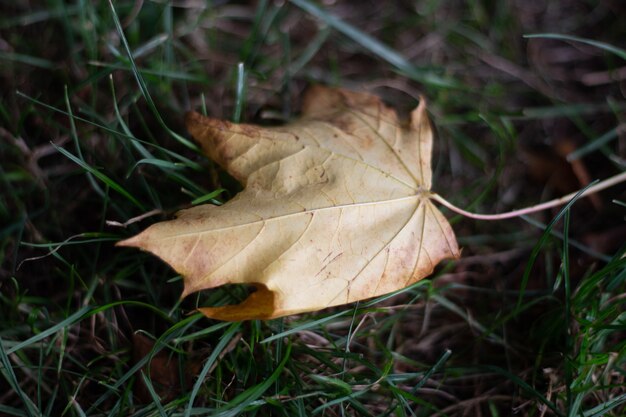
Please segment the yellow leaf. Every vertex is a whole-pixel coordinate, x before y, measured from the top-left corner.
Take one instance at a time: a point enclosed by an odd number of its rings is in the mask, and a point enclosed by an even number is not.
[[[120,242],[121,246],[134,246],[154,253],[184,276],[184,296],[197,291],[227,284],[250,284],[258,288],[242,304],[199,309],[209,317],[224,320],[268,319],[353,302],[401,289],[430,274],[442,259],[459,257],[459,251],[455,236],[449,224],[430,200],[431,176],[432,131],[423,100],[411,114],[409,126],[400,127],[395,111],[387,107],[375,96],[318,86],[310,89],[304,98],[302,117],[286,126],[268,128],[213,119],[194,113],[187,114],[187,129],[208,155],[245,186],[244,190],[222,206],[203,205],[179,212],[175,220],[155,224],[133,238]]]

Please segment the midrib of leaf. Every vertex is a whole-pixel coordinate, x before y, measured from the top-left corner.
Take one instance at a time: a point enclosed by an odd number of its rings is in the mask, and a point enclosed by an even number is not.
[[[369,202],[353,203],[310,209],[299,212],[285,214],[230,226],[205,230],[195,230],[192,232],[177,234],[161,238],[164,240],[215,232],[219,232],[238,228],[242,228],[271,221],[283,220],[287,218],[305,215],[311,213],[315,214],[319,212],[331,210],[367,206],[396,203],[412,199],[425,200],[429,199],[429,192],[425,191],[421,191],[416,194],[397,198]],[[227,203],[219,208],[221,209],[230,209]]]
[[[293,213],[289,213],[267,218],[263,218],[260,214],[252,213],[261,218],[258,220],[220,228],[215,228],[207,230],[196,230],[192,232],[173,235],[163,238],[163,240],[229,230],[251,226],[269,221],[280,220],[301,215],[315,214],[322,211],[380,204],[394,203],[415,198],[429,198],[429,191],[421,189],[409,184],[377,167],[363,160],[353,158],[324,147],[320,144],[318,148],[329,153],[327,160],[332,156],[359,164],[365,165],[365,167],[376,171],[385,177],[394,180],[400,185],[408,188],[413,194],[407,196],[390,199],[356,203],[356,202],[317,208],[309,209]],[[419,183],[393,149],[387,142],[383,140],[385,144],[402,165],[411,178],[415,180],[417,186]],[[315,142],[319,144],[314,135],[305,128],[301,130],[311,137]],[[295,153],[274,162],[277,163],[287,158],[291,157],[305,149],[304,148]],[[379,133],[373,129],[369,124],[365,123],[378,137],[382,139]],[[262,138],[269,141],[275,141],[276,139],[268,137]],[[230,209],[227,202],[223,207],[226,209]],[[263,169],[266,165],[258,169]]]
[[[432,206],[428,198],[420,198],[415,208],[407,219],[384,244],[381,248],[372,255],[367,258],[363,266],[349,279],[345,293],[346,300],[350,300],[350,291],[351,283],[384,251],[395,241],[398,236],[413,220],[418,213],[421,207],[423,207],[422,214],[421,239],[419,244],[420,246],[411,275],[412,278],[422,256],[422,249],[424,242],[424,233],[428,206]],[[207,274],[205,275],[211,275],[224,268],[250,245],[255,242],[265,227],[265,222],[261,221],[247,223],[252,224],[263,222],[263,227],[257,232],[256,236],[251,239],[238,251]],[[265,269],[276,262],[292,247],[298,243],[310,228],[315,216],[311,216],[305,228],[289,247],[281,252],[276,258],[266,264]],[[418,195],[415,195],[396,199],[386,201],[391,202],[419,197]],[[328,302],[331,306],[337,298],[344,294],[343,291]],[[388,255],[385,264],[383,272],[386,268],[388,260]],[[331,208],[338,208],[338,206],[328,207]],[[294,214],[306,214],[304,212]],[[351,208],[354,205],[347,205]],[[276,219],[271,217],[269,220]],[[226,230],[231,228],[222,228]],[[190,255],[194,251],[190,251]],[[374,203],[367,203],[371,205]]]

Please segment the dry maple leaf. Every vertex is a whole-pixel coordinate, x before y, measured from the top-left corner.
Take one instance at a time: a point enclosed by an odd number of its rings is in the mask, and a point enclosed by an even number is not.
[[[268,319],[353,302],[401,289],[430,274],[442,259],[459,257],[459,251],[455,236],[448,222],[431,201],[431,159],[433,135],[423,100],[411,114],[409,127],[400,126],[395,112],[372,95],[318,86],[310,88],[303,100],[302,117],[282,127],[267,128],[212,119],[193,113],[187,114],[187,128],[208,155],[245,186],[244,190],[222,206],[204,205],[181,211],[175,220],[155,224],[140,234],[119,244],[133,246],[155,253],[184,276],[184,294],[228,284],[251,284],[257,288],[242,304],[199,309],[209,317],[224,320]]]

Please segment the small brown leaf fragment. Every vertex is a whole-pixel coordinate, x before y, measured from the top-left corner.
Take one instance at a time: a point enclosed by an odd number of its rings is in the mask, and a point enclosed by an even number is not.
[[[405,287],[429,275],[441,260],[460,256],[456,238],[448,222],[430,200],[432,140],[433,136],[424,101],[414,110],[408,127],[401,127],[394,110],[387,107],[375,96],[315,85],[304,97],[302,117],[285,126],[268,128],[244,124],[235,124],[190,113],[186,116],[187,128],[208,155],[244,185],[245,189],[222,206],[203,205],[179,212],[175,220],[155,224],[140,234],[118,244],[138,247],[156,254],[184,276],[184,295],[226,284],[249,284],[258,289],[238,306],[208,307],[200,310],[207,316],[222,320],[270,319],[286,315],[317,310],[385,294]]]
[[[156,393],[162,401],[168,402],[175,398],[180,391],[179,365],[177,360],[165,351],[159,351],[152,359],[149,364],[143,368],[144,373],[148,376]],[[154,341],[139,333],[134,333],[132,340],[133,361],[137,363],[145,357],[149,355],[154,346]],[[138,376],[134,388],[134,393],[142,403],[148,403],[153,400],[142,378]]]
[[[202,350],[191,352],[186,360],[180,361],[178,355],[174,355],[171,351],[163,349],[159,351],[151,357],[149,362],[142,368],[142,372],[147,376],[157,396],[165,403],[172,401],[180,392],[185,390],[192,385],[194,380],[199,373],[203,362]],[[154,340],[141,333],[134,333],[132,339],[132,345],[133,363],[138,363],[151,354],[155,346]],[[149,403],[153,402],[152,396],[142,377],[137,375],[133,391],[136,397],[143,403]]]
[[[581,159],[576,159],[569,162],[571,166],[571,170],[578,180],[579,184],[578,188],[587,186],[592,182],[592,178],[583,160]],[[576,143],[572,140],[567,138],[563,138],[557,141],[556,141],[554,146],[558,155],[565,160],[567,160],[567,156],[577,149]],[[596,210],[601,211],[603,207],[603,202],[598,194],[590,194],[588,197]]]

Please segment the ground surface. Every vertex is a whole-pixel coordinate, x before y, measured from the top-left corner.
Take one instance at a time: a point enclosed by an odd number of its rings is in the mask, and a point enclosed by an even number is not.
[[[520,219],[497,222],[470,221],[446,211],[462,246],[462,259],[442,265],[433,276],[389,298],[269,322],[219,323],[193,312],[196,306],[232,303],[245,297],[245,289],[228,287],[179,300],[181,278],[159,260],[135,250],[115,248],[114,243],[203,199],[218,202],[230,198],[240,186],[187,145],[182,115],[191,108],[234,121],[277,125],[296,116],[303,90],[314,82],[375,93],[405,116],[425,95],[438,133],[434,157],[434,190],[459,206],[475,212],[502,212],[557,197],[624,170],[626,163],[625,113],[626,5],[620,1],[351,1],[233,2],[171,1],[101,2],[51,0],[3,2],[0,6],[0,415],[106,415],[541,416],[626,415],[626,268],[625,186],[619,186],[575,203],[567,213],[558,209]],[[110,222],[122,223],[156,209],[153,214],[123,228]],[[527,37],[548,32],[576,36]]]

